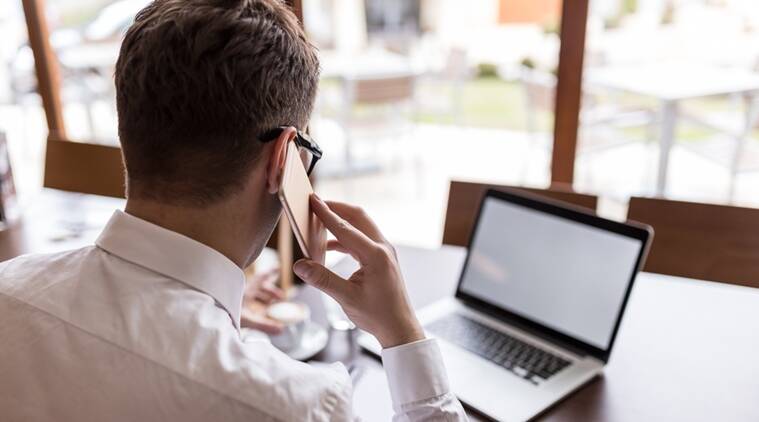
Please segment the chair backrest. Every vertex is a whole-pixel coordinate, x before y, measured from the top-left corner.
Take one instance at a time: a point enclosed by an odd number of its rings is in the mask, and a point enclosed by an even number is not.
[[[479,206],[482,198],[488,189],[513,189],[522,190],[530,193],[579,206],[595,212],[597,207],[597,196],[576,193],[567,188],[538,189],[457,181],[451,181],[448,199],[443,238],[443,244],[467,246],[472,229],[479,210]]]
[[[348,82],[351,95],[350,99],[352,104],[383,104],[396,103],[413,99],[414,92],[415,76],[399,76],[397,77],[386,77],[350,79]]]
[[[468,54],[466,49],[454,47],[450,49],[446,58],[445,65],[442,73],[445,78],[452,80],[460,80],[465,79],[469,71],[468,62]]]
[[[524,68],[522,75],[522,82],[525,92],[527,103],[529,108],[528,112],[543,111],[554,111],[555,97],[557,81],[556,76],[550,73],[537,71],[530,69]]]
[[[655,232],[653,243],[644,270],[657,273],[750,286],[759,287],[759,209],[686,202],[647,198],[632,197],[629,205],[628,219],[650,224]]]

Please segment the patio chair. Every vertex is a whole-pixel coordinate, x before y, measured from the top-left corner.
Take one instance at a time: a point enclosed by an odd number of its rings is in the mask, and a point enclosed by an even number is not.
[[[369,78],[353,77],[344,79],[344,107],[340,123],[346,133],[345,154],[345,165],[348,173],[353,172],[357,169],[354,156],[354,143],[359,136],[367,138],[400,138],[411,130],[412,124],[410,117],[413,113],[416,75],[407,74],[405,75],[373,76]]]
[[[541,189],[492,184],[486,184],[453,180],[450,184],[442,243],[450,245],[467,246],[476,217],[479,210],[480,202],[485,193],[489,189],[497,189],[504,190],[509,189],[527,192],[536,195],[571,204],[595,212],[597,207],[598,197],[574,192],[569,187],[559,186],[554,186],[548,189]]]
[[[648,198],[634,197],[629,202],[628,219],[646,223],[654,228],[655,234],[651,250],[643,270],[657,273],[755,287],[759,287],[759,209]]]
[[[427,88],[416,93],[416,112],[420,114],[433,115],[440,121],[448,121],[457,124],[461,122],[463,117],[463,95],[465,83],[470,76],[470,69],[468,65],[468,55],[466,50],[459,48],[451,48],[447,53],[444,67],[438,71],[426,73],[420,77],[419,84]]]

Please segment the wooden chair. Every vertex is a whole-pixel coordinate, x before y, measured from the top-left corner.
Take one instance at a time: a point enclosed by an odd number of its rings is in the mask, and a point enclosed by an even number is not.
[[[394,105],[400,102],[413,100],[415,81],[415,76],[411,75],[399,76],[368,78],[352,78],[348,79],[350,100],[351,103],[364,105],[371,104]]]
[[[467,246],[469,239],[479,208],[480,202],[487,189],[513,189],[522,190],[537,195],[568,203],[588,209],[595,212],[597,205],[597,196],[576,193],[567,188],[536,189],[532,188],[514,187],[458,181],[451,181],[448,199],[443,238],[443,244]]]
[[[416,75],[412,74],[393,76],[351,77],[343,79],[343,92],[345,97],[343,101],[343,109],[340,123],[346,134],[345,155],[345,162],[348,173],[355,170],[355,162],[353,154],[355,138],[359,137],[380,138],[384,137],[400,139],[409,133],[413,126],[409,116],[414,114],[415,106],[414,96],[416,80]]]
[[[755,287],[759,287],[759,209],[675,201],[660,199],[632,197],[629,205],[628,218],[652,225],[655,231],[653,243],[644,270],[651,272]]]

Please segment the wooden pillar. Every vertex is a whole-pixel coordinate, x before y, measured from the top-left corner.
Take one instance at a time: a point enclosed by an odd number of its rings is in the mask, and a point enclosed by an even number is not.
[[[584,59],[585,41],[589,0],[563,0],[560,36],[561,42],[559,57],[558,80],[556,91],[554,132],[554,139],[551,168],[551,178],[552,184],[564,184],[569,185],[573,184],[575,160],[582,92],[582,80]]]
[[[48,140],[64,140],[66,136],[60,92],[60,75],[57,60],[49,41],[49,31],[45,14],[45,5],[44,0],[22,0],[29,38],[29,43],[32,49],[35,62],[36,75],[38,84],[38,91],[41,97],[49,131]]]
[[[303,17],[302,0],[287,0],[287,3],[291,8],[301,24],[302,26],[303,24]]]

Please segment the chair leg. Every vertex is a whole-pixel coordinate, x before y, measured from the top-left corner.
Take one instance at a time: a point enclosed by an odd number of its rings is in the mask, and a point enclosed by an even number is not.
[[[730,173],[730,182],[728,194],[729,203],[734,201],[737,175],[740,170],[740,161],[745,149],[746,142],[749,139],[754,127],[759,119],[759,100],[755,99],[753,94],[748,94],[744,97],[745,109],[745,117],[744,128],[740,135],[736,140],[736,144],[731,162]]]
[[[521,180],[521,184],[526,184],[529,172],[529,169],[534,150],[538,147],[536,143],[540,142],[537,130],[537,125],[536,118],[537,108],[531,99],[525,81],[524,89],[526,110],[526,127],[528,135],[528,145],[526,151],[526,157],[522,166],[520,178]]]
[[[96,139],[96,132],[94,120],[94,116],[92,108],[94,103],[91,102],[87,103],[83,103],[85,110],[91,139]]]

